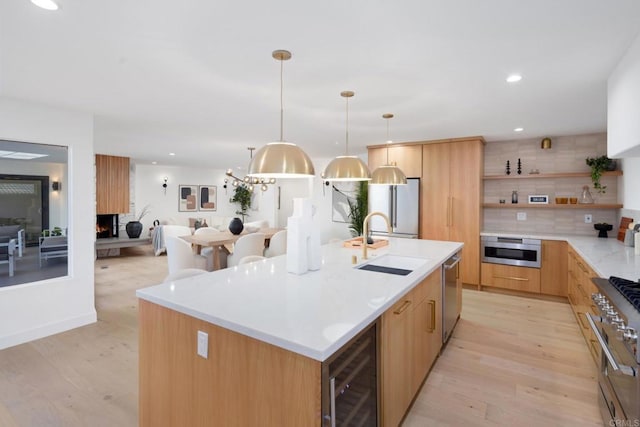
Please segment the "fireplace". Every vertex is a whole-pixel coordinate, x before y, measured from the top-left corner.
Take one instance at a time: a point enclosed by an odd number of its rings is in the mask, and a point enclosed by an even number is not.
[[[96,226],[96,239],[111,238],[118,238],[118,214],[103,214],[101,215],[97,215]]]

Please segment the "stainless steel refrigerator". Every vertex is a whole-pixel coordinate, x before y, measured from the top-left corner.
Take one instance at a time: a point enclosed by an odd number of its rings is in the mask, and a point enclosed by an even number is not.
[[[419,225],[419,204],[420,182],[420,178],[407,178],[407,185],[390,186],[382,185],[370,185],[368,189],[369,207],[369,212],[379,211],[388,216],[392,227],[392,235],[396,237],[417,238]],[[370,221],[370,229],[375,235],[387,234],[387,229],[384,220],[378,216],[373,216]]]

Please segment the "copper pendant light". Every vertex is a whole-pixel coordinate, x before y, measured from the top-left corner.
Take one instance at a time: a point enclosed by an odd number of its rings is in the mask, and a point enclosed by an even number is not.
[[[387,113],[382,116],[387,122],[387,135],[386,158],[386,164],[375,169],[372,174],[372,178],[370,182],[371,185],[406,185],[407,181],[406,177],[402,170],[396,166],[389,163],[389,145],[391,142],[389,139],[389,119],[394,118],[393,114]]]
[[[248,171],[248,175],[253,177],[269,179],[274,178],[297,178],[302,177],[307,178],[315,175],[315,171],[311,160],[307,154],[300,148],[296,144],[285,142],[283,138],[283,86],[282,81],[283,67],[283,63],[291,58],[291,52],[284,50],[277,50],[271,53],[273,58],[280,61],[281,65],[280,80],[280,104],[281,108],[280,113],[280,141],[269,143],[258,150],[249,165]]]
[[[359,158],[355,156],[350,156],[348,151],[349,145],[348,122],[348,99],[354,96],[354,91],[343,91],[340,95],[346,99],[346,148],[344,156],[338,156],[329,163],[322,174],[323,179],[330,181],[368,181],[372,179],[367,165]]]

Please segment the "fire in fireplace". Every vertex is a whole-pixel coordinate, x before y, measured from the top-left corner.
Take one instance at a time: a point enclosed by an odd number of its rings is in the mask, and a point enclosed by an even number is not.
[[[96,237],[97,239],[118,237],[118,214],[103,214],[101,215],[97,215],[96,226]]]

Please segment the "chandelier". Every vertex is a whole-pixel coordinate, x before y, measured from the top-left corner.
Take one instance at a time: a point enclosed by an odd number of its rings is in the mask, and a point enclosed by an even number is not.
[[[233,179],[232,184],[235,187],[241,185],[246,187],[250,192],[254,190],[255,186],[260,185],[260,189],[263,191],[267,191],[269,184],[276,184],[276,178],[262,178],[254,177],[247,175],[243,178],[240,178],[233,175],[233,171],[230,167],[226,172],[226,175]],[[253,159],[253,151],[257,148],[253,147],[246,148],[250,151],[250,159]]]

